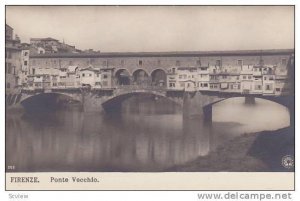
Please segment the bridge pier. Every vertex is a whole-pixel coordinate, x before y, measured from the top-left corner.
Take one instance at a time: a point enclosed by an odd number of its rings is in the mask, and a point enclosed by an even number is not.
[[[213,118],[212,109],[212,105],[207,105],[209,106],[203,107],[204,121],[207,122],[212,122],[212,116]]]
[[[248,105],[254,105],[255,103],[255,97],[250,96],[246,96],[245,99],[245,104]]]
[[[186,92],[184,93],[183,102],[183,118],[190,118],[194,116],[196,116],[201,117],[204,121],[211,122],[212,120],[212,103],[223,99],[215,96],[207,95],[206,95],[199,91],[196,92]]]

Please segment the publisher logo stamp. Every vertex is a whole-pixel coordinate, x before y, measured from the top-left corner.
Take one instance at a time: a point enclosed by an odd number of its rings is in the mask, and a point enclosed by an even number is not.
[[[282,158],[282,163],[283,167],[287,168],[288,169],[294,167],[294,160],[292,156],[288,155],[284,156]]]

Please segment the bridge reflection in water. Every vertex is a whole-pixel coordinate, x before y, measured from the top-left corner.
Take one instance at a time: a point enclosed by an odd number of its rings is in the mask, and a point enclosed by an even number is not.
[[[45,114],[41,113],[36,114],[28,113],[21,117],[7,115],[6,130],[6,152],[7,164],[15,164],[16,171],[162,171],[177,164],[183,164],[196,158],[207,154],[234,137],[247,132],[281,128],[289,125],[289,113],[283,106],[274,103],[265,108],[266,100],[257,100],[255,106],[250,106],[251,110],[244,103],[244,98],[230,105],[230,100],[219,103],[215,107],[213,123],[207,124],[195,117],[184,119],[176,107],[164,102],[157,104],[147,97],[148,103],[140,97],[128,100],[122,114],[112,115],[96,113],[84,113],[76,110],[60,111]],[[271,112],[275,112],[280,118],[270,119],[268,124],[264,123],[256,128],[257,121],[264,121],[265,115]],[[239,123],[239,118],[233,115],[240,115],[246,112],[250,115],[255,115],[255,122],[243,119]],[[227,104],[225,108],[231,109],[231,116],[222,116],[224,108],[221,104]],[[140,110],[131,110],[134,105],[139,105]],[[165,111],[157,113],[156,107],[160,107],[158,111]]]

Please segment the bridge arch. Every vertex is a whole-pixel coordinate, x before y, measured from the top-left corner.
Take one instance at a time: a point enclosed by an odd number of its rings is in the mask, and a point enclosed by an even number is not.
[[[103,109],[107,112],[114,112],[119,111],[121,110],[122,102],[127,99],[136,95],[144,95],[142,94],[149,95],[153,95],[153,98],[159,97],[164,98],[172,102],[181,107],[182,107],[182,102],[179,101],[182,99],[175,99],[168,97],[163,93],[155,91],[136,90],[135,91],[127,92],[116,95],[108,99],[102,103],[102,105]]]
[[[283,106],[289,109],[293,106],[294,102],[294,97],[290,96],[246,96],[240,95],[238,96],[236,95],[232,97],[220,98],[213,102],[206,105],[205,106],[205,107],[210,106],[212,106],[223,101],[228,100],[234,98],[256,98],[266,100],[273,102],[274,102]]]
[[[134,70],[132,74],[133,79],[133,83],[139,85],[148,85],[149,83],[149,73],[147,73],[147,71],[143,69],[139,68],[139,69]]]
[[[82,104],[80,97],[80,95],[75,95],[64,93],[54,92],[51,92],[47,93],[39,93],[22,97],[20,103],[25,109],[32,110],[50,110],[58,108],[63,105],[66,104]]]
[[[150,75],[151,75],[151,82],[153,86],[159,86],[166,87],[167,79],[167,73],[164,69],[158,68],[157,68],[153,70]]]
[[[118,85],[130,85],[131,83],[131,76],[130,72],[126,69],[125,68],[121,68],[117,70],[114,75],[115,79],[115,83]]]
[[[205,119],[211,121],[212,119],[212,106],[223,101],[228,100],[234,98],[256,98],[273,102],[285,107],[289,112],[291,116],[291,123],[293,122],[294,112],[294,97],[292,96],[251,96],[235,95],[237,96],[230,97],[218,98],[211,102],[205,105],[203,105],[203,109],[202,107],[204,113]]]

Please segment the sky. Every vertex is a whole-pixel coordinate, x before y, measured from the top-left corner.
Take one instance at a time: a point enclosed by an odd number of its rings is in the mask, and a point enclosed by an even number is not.
[[[122,52],[126,51],[133,52],[162,51],[198,51],[221,50],[279,49],[294,48],[294,8],[290,6],[6,6],[6,23],[14,28],[14,32],[20,37],[22,42],[29,42],[29,38],[40,37],[52,37],[71,45],[75,45],[79,49],[92,49],[104,52]]]

